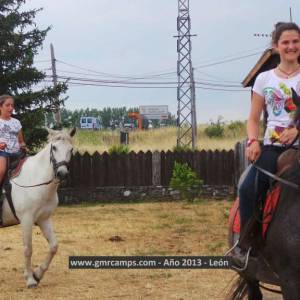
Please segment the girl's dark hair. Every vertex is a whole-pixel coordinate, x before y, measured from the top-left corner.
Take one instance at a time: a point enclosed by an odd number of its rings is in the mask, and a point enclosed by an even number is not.
[[[0,105],[1,107],[6,100],[11,98],[12,99],[14,98],[10,95],[6,94],[2,95],[0,97]]]
[[[279,23],[275,24],[275,28],[273,32],[272,33],[272,42],[275,44],[277,44],[283,32],[287,30],[294,30],[298,32],[300,36],[300,29],[298,25],[296,23],[292,22],[277,22]]]

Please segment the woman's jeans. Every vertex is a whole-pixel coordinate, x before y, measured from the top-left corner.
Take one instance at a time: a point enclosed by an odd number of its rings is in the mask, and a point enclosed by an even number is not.
[[[249,171],[241,185],[239,189],[240,212],[241,224],[241,230],[247,222],[254,214],[258,204],[259,199],[264,200],[270,185],[272,179],[267,175],[259,171],[253,166],[252,166]],[[262,147],[262,151],[260,156],[255,164],[264,169],[272,173],[275,173],[277,168],[277,159],[281,153],[285,151],[286,147],[275,146],[271,145],[267,145]],[[256,175],[258,177],[256,180]]]

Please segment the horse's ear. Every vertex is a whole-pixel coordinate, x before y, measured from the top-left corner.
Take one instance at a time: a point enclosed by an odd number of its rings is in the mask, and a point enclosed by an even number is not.
[[[49,136],[53,136],[57,134],[58,132],[55,130],[48,128],[46,128],[47,132],[48,130]]]
[[[300,97],[297,93],[293,88],[291,88],[292,92],[292,96],[293,102],[294,102],[296,106],[300,106]]]
[[[75,134],[76,132],[76,127],[72,128],[72,129],[69,133],[72,138]]]

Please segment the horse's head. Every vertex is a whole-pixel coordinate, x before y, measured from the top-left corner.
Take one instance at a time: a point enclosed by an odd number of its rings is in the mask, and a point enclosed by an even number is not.
[[[294,122],[298,130],[300,130],[300,97],[294,89],[292,87],[291,91],[292,89],[292,97],[293,101],[297,108],[296,111],[294,118]]]
[[[72,153],[73,147],[73,142],[72,138],[76,132],[76,128],[73,128],[70,132],[64,131],[60,131],[48,129],[49,134],[48,138],[50,145],[50,162],[52,163],[55,175],[59,180],[65,179],[69,173],[68,168]]]

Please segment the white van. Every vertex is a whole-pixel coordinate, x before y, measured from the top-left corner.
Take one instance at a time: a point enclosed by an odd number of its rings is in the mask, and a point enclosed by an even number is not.
[[[83,129],[99,130],[101,127],[99,119],[98,119],[94,117],[81,117],[80,120],[80,128]]]

